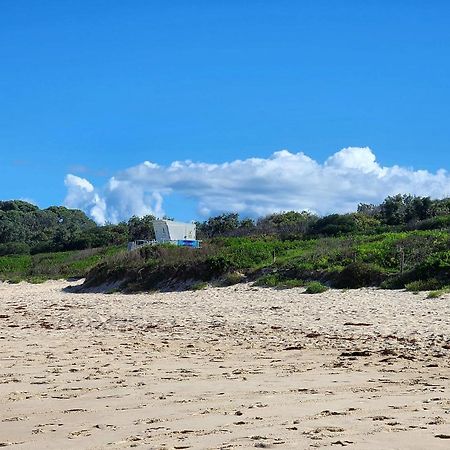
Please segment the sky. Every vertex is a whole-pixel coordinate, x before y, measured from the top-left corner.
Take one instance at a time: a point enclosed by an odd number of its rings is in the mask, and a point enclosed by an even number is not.
[[[57,203],[82,209],[100,223],[151,213],[189,220],[232,210],[253,217],[280,210],[309,210],[322,214],[350,211],[360,202],[377,202],[398,192],[437,197],[450,196],[450,82],[450,2],[437,0],[428,2],[411,0],[345,1],[151,1],[81,0],[73,1],[1,0],[0,11],[0,199],[26,199],[44,208]]]

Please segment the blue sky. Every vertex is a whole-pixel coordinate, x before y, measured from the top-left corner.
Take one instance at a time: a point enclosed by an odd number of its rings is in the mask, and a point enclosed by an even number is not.
[[[127,169],[149,160],[167,168],[175,160],[220,164],[253,157],[269,161],[274,152],[285,149],[295,154],[302,151],[320,165],[343,147],[370,147],[382,167],[398,165],[410,170],[424,169],[433,172],[449,168],[450,116],[450,2],[440,1],[229,1],[38,1],[2,0],[0,10],[0,198],[30,198],[41,206],[63,203],[71,187],[63,182],[68,173],[87,180],[105,202],[127,203],[126,196],[102,196],[111,176],[122,178]],[[143,200],[156,192],[164,196],[164,213],[186,219],[221,210],[210,205],[223,197],[217,196],[202,207],[202,196],[179,186],[187,181],[183,177],[168,185],[139,184]],[[391,192],[391,187],[371,192],[371,184],[360,190],[364,201]],[[72,189],[70,205],[89,210],[92,200],[83,203],[72,198],[79,192]],[[119,220],[126,213],[142,213],[142,205],[130,210],[122,208],[116,215]],[[257,214],[274,206],[263,209],[236,206],[244,213]],[[435,195],[449,185],[447,177],[429,193]],[[415,181],[403,186],[422,194]],[[197,180],[202,178],[202,170],[196,170]],[[279,206],[296,208],[295,202]],[[313,199],[297,208],[309,207]],[[238,194],[242,181],[232,192]]]

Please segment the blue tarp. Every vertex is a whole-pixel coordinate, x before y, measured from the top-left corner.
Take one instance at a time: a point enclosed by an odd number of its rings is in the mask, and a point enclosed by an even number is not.
[[[200,241],[196,240],[178,240],[177,243],[178,246],[191,247],[195,248],[199,248],[200,246]]]

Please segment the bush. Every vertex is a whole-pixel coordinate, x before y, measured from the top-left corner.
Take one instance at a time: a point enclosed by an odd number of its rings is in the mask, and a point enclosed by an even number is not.
[[[214,256],[206,259],[205,263],[208,271],[210,272],[212,276],[219,276],[231,269],[232,265],[231,261],[227,258],[223,256]]]
[[[48,278],[37,276],[33,276],[29,278],[28,277],[27,281],[32,284],[41,284],[48,280],[46,279]]]
[[[206,282],[198,282],[200,283],[196,283],[191,286],[191,290],[195,291],[202,290],[206,289],[208,285]]]
[[[342,215],[336,214],[332,214],[319,219],[312,228],[312,233],[325,236],[338,236],[350,233],[353,233],[357,231],[357,222],[354,214],[348,214]]]
[[[23,279],[19,277],[12,277],[8,279],[8,283],[11,284],[19,284],[22,280],[23,282]]]
[[[420,221],[414,224],[412,228],[420,230],[426,230],[445,229],[450,227],[450,215],[445,215],[441,216],[434,217]]]
[[[379,285],[386,275],[379,269],[372,265],[359,262],[348,264],[341,272],[337,273],[334,281],[334,285],[339,288],[356,288]]]
[[[12,242],[8,243],[0,244],[0,256],[11,255],[20,255],[29,254],[30,252],[30,246],[25,243],[21,242]]]
[[[303,280],[292,278],[285,278],[277,273],[271,273],[273,274],[268,274],[261,277],[255,282],[255,285],[265,287],[275,287],[281,289],[288,289],[297,287],[301,287],[305,285],[305,283]]]
[[[415,292],[433,290],[438,289],[441,287],[439,281],[435,279],[430,279],[426,280],[418,280],[410,282],[405,285],[405,289],[408,291]]]
[[[305,286],[305,281],[298,279],[287,279],[280,282],[279,287],[281,288],[288,289]]]
[[[315,281],[308,283],[307,286],[305,293],[309,294],[313,294],[322,293],[328,290],[328,287],[324,285],[319,282]]]
[[[263,287],[276,287],[280,283],[280,279],[278,274],[275,274],[271,273],[273,274],[268,274],[261,277],[256,280],[255,285]]]
[[[427,298],[431,299],[440,298],[444,295],[450,293],[450,287],[448,287],[438,290],[431,291],[428,295]]]
[[[245,279],[245,275],[241,273],[237,272],[232,272],[225,275],[224,282],[225,285],[228,286],[234,285],[240,283]]]

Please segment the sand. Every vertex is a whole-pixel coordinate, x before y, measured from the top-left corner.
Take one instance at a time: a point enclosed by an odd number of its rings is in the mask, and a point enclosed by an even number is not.
[[[68,282],[54,280],[40,285],[0,283],[0,446],[28,449],[117,449],[135,447],[150,449],[213,449],[256,448],[297,449],[319,448],[380,449],[450,449],[450,296],[428,300],[424,294],[366,289],[344,291],[336,290],[314,295],[304,294],[301,288],[280,291],[253,287],[248,284],[190,292],[139,294],[75,294],[62,291]]]

